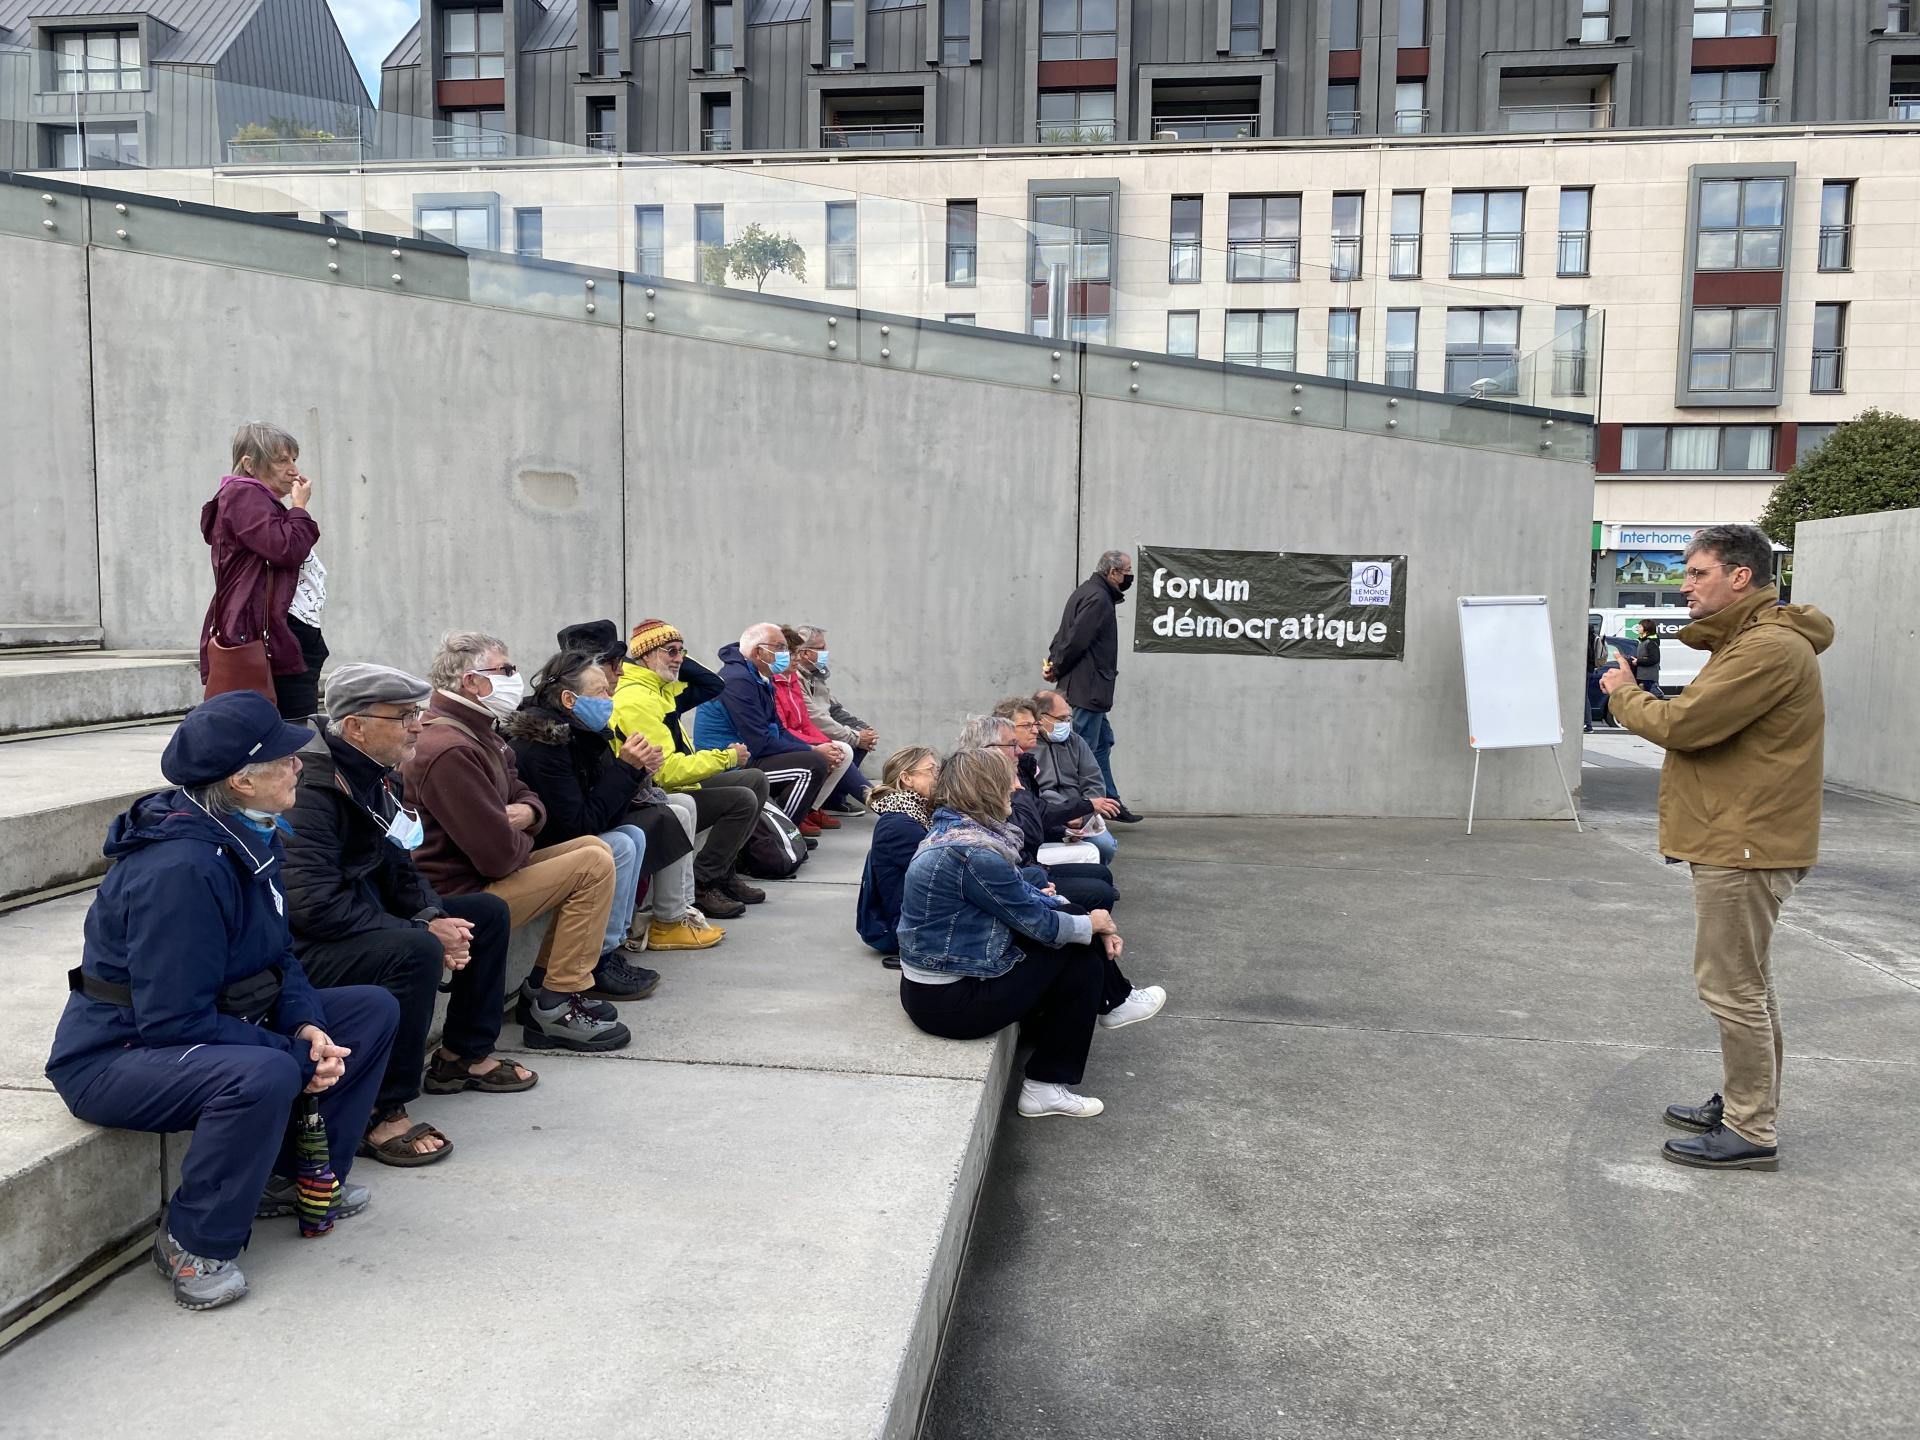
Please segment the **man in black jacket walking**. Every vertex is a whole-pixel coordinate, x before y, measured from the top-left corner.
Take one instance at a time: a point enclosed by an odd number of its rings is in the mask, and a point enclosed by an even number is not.
[[[1114,702],[1118,647],[1117,607],[1133,583],[1133,558],[1127,551],[1115,549],[1101,555],[1094,573],[1070,595],[1042,672],[1047,680],[1062,689],[1072,709],[1071,728],[1093,749],[1108,796],[1121,804],[1115,821],[1133,824],[1140,819],[1122,801],[1109,761],[1116,739],[1108,717]]]

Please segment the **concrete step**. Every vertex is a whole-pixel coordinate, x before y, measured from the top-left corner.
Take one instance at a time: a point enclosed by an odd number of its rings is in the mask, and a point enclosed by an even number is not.
[[[182,714],[202,697],[196,657],[190,652],[103,651],[49,655],[20,654],[0,656],[0,737],[28,732],[57,730]]]
[[[173,730],[172,724],[46,736],[0,743],[0,902],[99,875],[107,868],[102,848],[109,822],[140,795],[164,786],[158,761]]]

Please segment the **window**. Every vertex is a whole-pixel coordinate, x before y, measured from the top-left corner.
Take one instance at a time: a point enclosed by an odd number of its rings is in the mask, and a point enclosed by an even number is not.
[[[1173,356],[1197,357],[1199,315],[1197,311],[1169,311],[1167,319],[1167,330],[1166,353]]]
[[[735,67],[734,53],[735,39],[735,10],[731,0],[711,0],[709,16],[707,71],[712,72],[731,72]]]
[[[1699,39],[1760,36],[1768,34],[1767,20],[1769,0],[1694,0],[1693,37]]]
[[[1710,70],[1692,72],[1690,79],[1690,122],[1699,125],[1734,125],[1767,123],[1772,117],[1775,101],[1764,97],[1768,72],[1761,70]]]
[[[664,277],[664,213],[661,205],[636,205],[635,210],[635,271],[643,276]]]
[[[1229,16],[1229,39],[1228,54],[1236,56],[1255,56],[1261,54],[1261,0],[1231,0]]]
[[[1115,139],[1115,93],[1110,90],[1091,91],[1047,91],[1038,96],[1038,138],[1042,143],[1065,144],[1110,143]]]
[[[1781,268],[1786,182],[1783,178],[1702,180],[1699,189],[1699,214],[1695,264],[1701,272]]]
[[[1110,272],[1113,197],[1101,194],[1037,194],[1031,200],[1032,241],[1030,332],[1036,335],[1099,343],[1108,340],[1108,288],[1106,283]],[[1056,322],[1065,333],[1056,335]]]
[[[1694,391],[1766,392],[1775,389],[1778,310],[1772,307],[1698,307],[1693,312],[1687,390]]]
[[[65,127],[49,130],[47,162],[50,168],[79,170],[139,167],[141,162],[137,127],[129,123],[109,124],[90,122],[83,128]]]
[[[1592,190],[1587,188],[1563,188],[1560,192],[1557,276],[1586,276],[1589,272]]]
[[[1228,310],[1226,314],[1224,359],[1229,363],[1292,371],[1296,360],[1297,312],[1290,310]]]
[[[417,214],[417,228],[422,235],[441,240],[465,250],[483,250],[492,248],[492,210],[488,207],[442,207],[422,207]]]
[[[1426,84],[1424,80],[1398,81],[1395,91],[1394,132],[1400,134],[1423,134],[1427,127]]]
[[[1336,50],[1359,48],[1359,0],[1330,0],[1330,19],[1329,48]]]
[[[1517,371],[1520,312],[1519,308],[1449,308],[1447,316],[1446,341],[1446,390],[1451,393],[1512,395],[1518,392]]]
[[[1906,34],[1913,32],[1915,7],[1911,0],[1890,0],[1886,7],[1884,30],[1890,34]],[[1807,427],[1802,427],[1801,433],[1804,438]]]
[[[1627,425],[1622,428],[1621,471],[1642,472],[1710,471],[1765,472],[1773,469],[1773,427],[1768,425],[1641,426]]]
[[[59,31],[54,50],[55,88],[62,93],[145,89],[139,32],[133,30],[119,31]]]
[[[519,208],[514,213],[515,254],[537,258],[543,256],[543,211],[539,208]]]
[[[1230,196],[1228,224],[1228,278],[1230,282],[1297,281],[1299,274],[1300,197],[1296,195]]]
[[[500,8],[488,9],[448,9],[442,12],[445,56],[445,79],[503,78],[505,73],[504,18]]]
[[[1822,271],[1847,271],[1851,269],[1851,218],[1854,183],[1850,181],[1827,181],[1822,184],[1818,268]]]
[[[1451,221],[1451,275],[1457,277],[1518,277],[1521,273],[1525,191],[1455,191],[1452,198]]]
[[[617,102],[611,99],[590,99],[587,105],[587,130],[585,141],[588,148],[609,152],[618,152],[620,145]]]
[[[1612,0],[1581,0],[1580,44],[1597,44],[1610,43],[1612,20],[1611,14]]]
[[[1389,252],[1389,277],[1396,279],[1418,278],[1421,272],[1423,192],[1394,192],[1391,203],[1391,230]]]
[[[852,69],[855,62],[855,14],[853,0],[829,0],[826,58],[827,67],[833,69]]]
[[[1201,277],[1203,198],[1198,196],[1173,196],[1171,202],[1169,271],[1169,284],[1200,283]]]
[[[1329,135],[1354,135],[1359,133],[1360,119],[1358,83],[1353,81],[1332,81],[1327,86],[1327,122]]]
[[[1840,426],[1832,423],[1809,424],[1803,422],[1797,426],[1797,447],[1796,464],[1805,460],[1827,442]]]
[[[1813,340],[1811,390],[1820,393],[1838,393],[1844,389],[1844,360],[1847,304],[1843,303],[1822,303],[1816,305]]]
[[[1398,0],[1398,23],[1397,46],[1402,49],[1422,48],[1427,45],[1427,0]]]
[[[1586,306],[1556,306],[1554,322],[1553,371],[1552,393],[1557,396],[1582,397],[1588,394],[1588,353],[1586,335],[1588,311]]]
[[[1386,321],[1386,348],[1384,377],[1386,385],[1408,389],[1417,388],[1417,363],[1419,311],[1413,308],[1388,309]]]
[[[970,0],[940,0],[942,19],[942,64],[952,66],[971,64]]]
[[[976,313],[948,313],[943,317],[946,323],[956,325],[975,326],[977,322]]]
[[[855,202],[828,202],[826,206],[827,264],[826,289],[857,289],[858,267],[857,211]]]
[[[709,257],[724,247],[724,205],[718,204],[695,205],[696,256],[697,262],[696,273],[701,280],[706,280]]]
[[[1920,121],[1920,62],[1909,56],[1896,56],[1891,59],[1889,78],[1889,119],[1906,122]]]
[[[704,151],[715,152],[731,151],[734,147],[732,98],[727,95],[710,95],[703,98],[703,125],[700,148]]]
[[[948,201],[946,209],[946,282],[949,286],[972,287],[977,281],[977,254],[978,210],[976,200]]]
[[[1360,278],[1362,266],[1364,195],[1359,193],[1343,193],[1333,195],[1330,281],[1349,282]]]
[[[445,113],[447,134],[436,139],[436,151],[452,158],[479,158],[505,156],[512,148],[510,135],[506,134],[507,120],[504,109],[484,110],[450,110]]]
[[[1040,60],[1112,59],[1117,56],[1116,0],[1041,0]]]
[[[1359,333],[1360,313],[1359,309],[1333,309],[1328,312],[1327,364],[1326,373],[1329,377],[1351,381],[1358,379],[1359,359]]]
[[[593,11],[593,40],[592,73],[601,76],[616,76],[623,67],[623,47],[620,33],[618,5],[607,0],[598,0]]]

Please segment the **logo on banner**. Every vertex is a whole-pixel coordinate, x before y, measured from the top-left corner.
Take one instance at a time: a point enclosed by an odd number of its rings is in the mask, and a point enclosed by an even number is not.
[[[1357,606],[1386,606],[1392,604],[1392,569],[1390,565],[1375,561],[1354,561],[1351,569],[1350,604]]]

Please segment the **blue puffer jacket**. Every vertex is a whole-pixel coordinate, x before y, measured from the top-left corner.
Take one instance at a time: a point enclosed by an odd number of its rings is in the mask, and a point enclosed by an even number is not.
[[[265,1046],[289,1053],[309,1080],[313,1070],[308,1044],[290,1038],[304,1024],[327,1028],[322,1004],[292,951],[279,878],[283,859],[278,837],[262,837],[235,816],[219,823],[179,789],[143,797],[111,824],[104,852],[115,860],[85,918],[82,967],[87,974],[131,989],[132,1009],[71,993],[59,1022],[45,1074],[71,1104],[116,1053],[127,1049],[216,1044]],[[252,1024],[216,1009],[216,998],[224,988],[276,966],[283,972],[278,1001],[264,1023]]]
[[[983,837],[977,823],[945,808],[936,810],[927,837],[908,868],[897,935],[902,966],[982,979],[1007,973],[1021,958],[1016,932],[1051,947],[1091,941],[1091,923],[1087,916],[1063,914],[1057,907],[1067,903],[1036,890],[1004,855],[987,843],[974,843],[970,837]]]
[[[742,655],[738,644],[728,644],[719,650],[724,689],[720,698],[700,705],[695,718],[695,746],[700,749],[719,749],[739,741],[748,747],[750,764],[768,756],[812,750],[810,743],[786,729],[778,717],[771,683]]]

